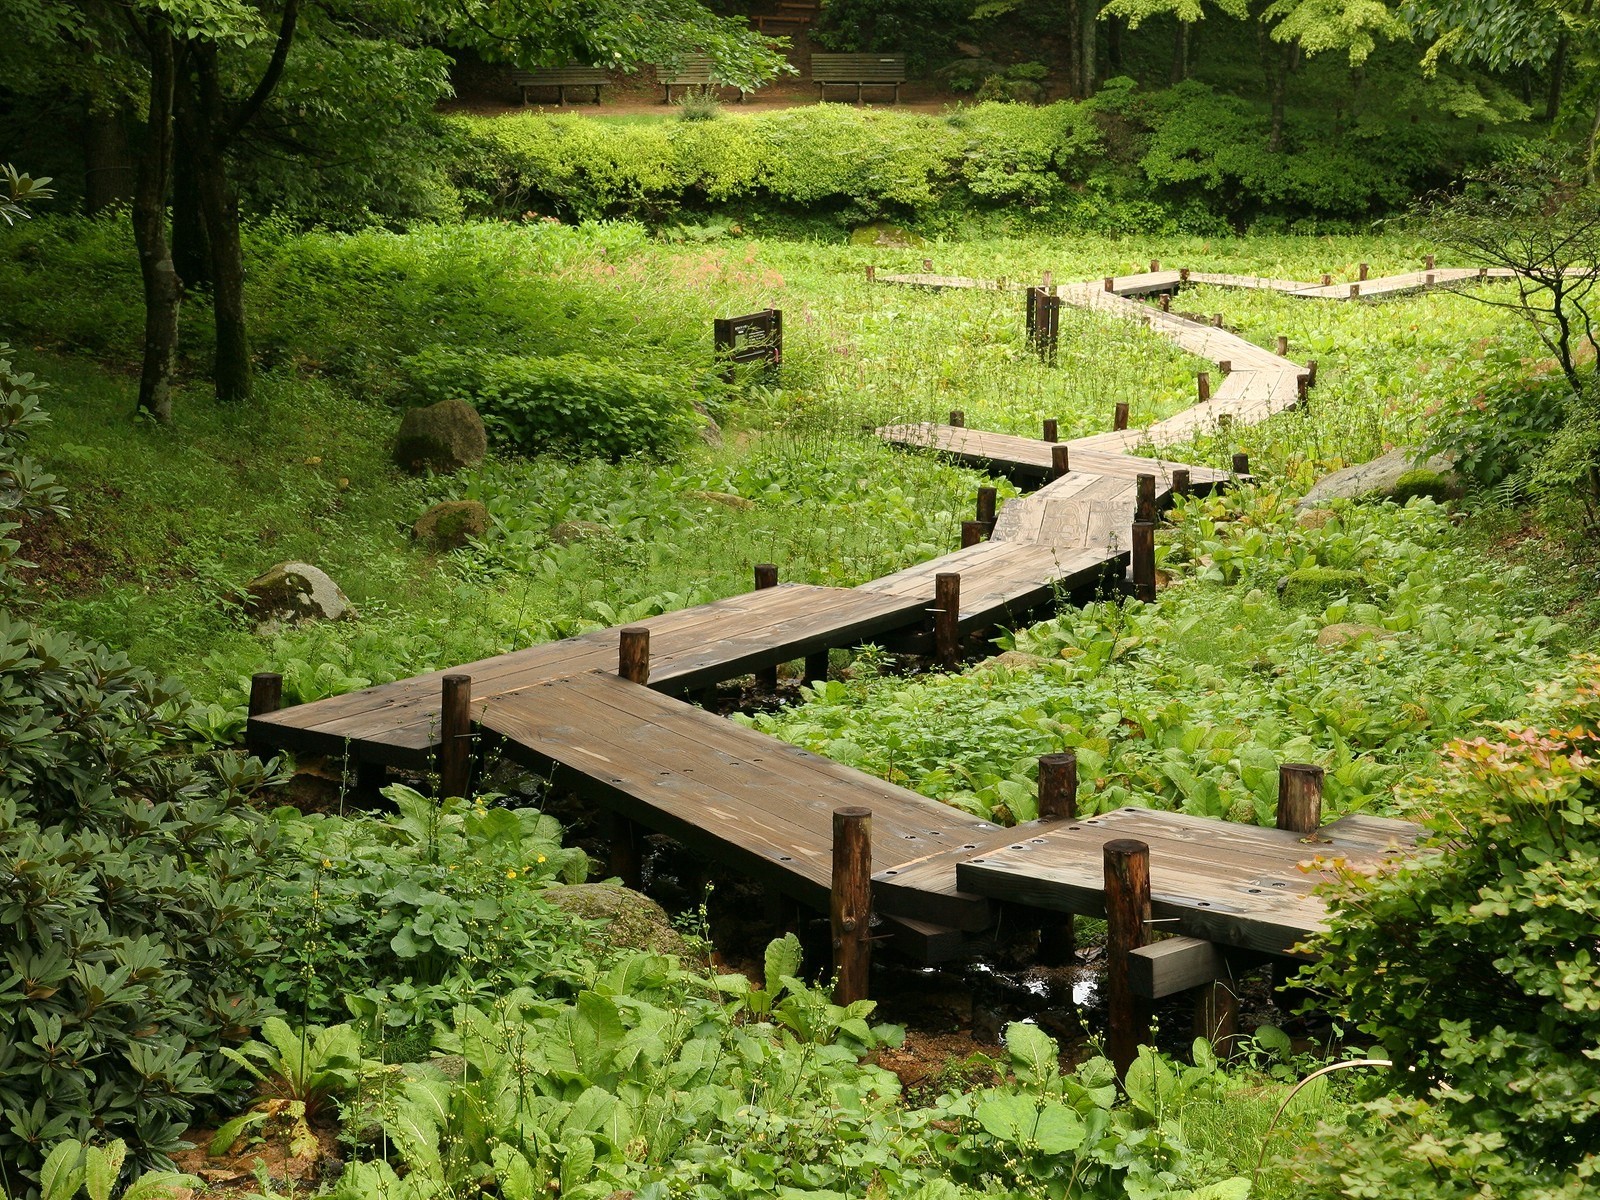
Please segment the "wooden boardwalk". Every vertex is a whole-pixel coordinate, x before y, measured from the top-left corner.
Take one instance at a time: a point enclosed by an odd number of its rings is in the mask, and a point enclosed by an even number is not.
[[[960,576],[957,630],[967,632],[1018,619],[1078,588],[1123,578],[1141,475],[1153,476],[1157,505],[1170,497],[1175,471],[1186,470],[1196,491],[1226,484],[1229,472],[1132,455],[1135,447],[1182,442],[1204,427],[1258,421],[1297,402],[1308,370],[1230,333],[1129,299],[1192,283],[1220,282],[1311,295],[1291,282],[1160,271],[1059,289],[1069,302],[1143,321],[1189,351],[1230,366],[1206,402],[1144,429],[1109,432],[1068,442],[1069,470],[1000,510],[989,539],[853,588],[780,585],[639,622],[648,635],[648,687],[618,677],[621,630],[601,630],[297,707],[252,713],[248,727],[252,745],[345,757],[347,761],[424,770],[465,744],[467,733],[441,737],[441,690],[447,675],[470,676],[470,723],[515,758],[554,775],[554,782],[809,906],[826,906],[833,886],[833,820],[838,809],[871,809],[872,898],[881,932],[930,962],[959,952],[968,938],[992,932],[1006,903],[1062,912],[1092,912],[1102,844],[1133,833],[1151,843],[1162,918],[1217,942],[1282,953],[1316,922],[1320,909],[1296,864],[1317,851],[1288,834],[1140,810],[1007,830],[698,709],[675,696],[803,657],[812,664],[828,650],[885,639],[924,638],[937,617],[937,578]],[[1053,443],[929,424],[882,429],[887,439],[1042,481],[1053,475]],[[1369,867],[1410,847],[1411,827],[1348,818],[1328,827],[1318,845]],[[877,278],[927,287],[1015,288],[1014,284],[929,275]],[[1436,270],[1430,280],[1391,277],[1392,293],[1450,285],[1463,276]]]

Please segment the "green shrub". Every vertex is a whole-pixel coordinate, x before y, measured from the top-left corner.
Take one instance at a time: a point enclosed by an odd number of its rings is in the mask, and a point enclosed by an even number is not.
[[[1431,813],[1429,854],[1376,876],[1350,875],[1332,897],[1329,931],[1315,943],[1320,959],[1307,973],[1339,1014],[1382,1042],[1396,1065],[1387,1082],[1399,1093],[1429,1099],[1459,1145],[1477,1144],[1525,1163],[1535,1179],[1585,1166],[1594,1173],[1600,1130],[1600,955],[1594,945],[1600,907],[1600,657],[1583,656],[1537,702],[1538,724],[1500,724],[1489,734],[1449,745],[1439,778],[1414,790],[1418,807]]]
[[[1455,458],[1455,473],[1477,487],[1496,490],[1509,500],[1526,495],[1535,468],[1566,417],[1572,389],[1559,371],[1530,375],[1514,350],[1496,351],[1496,376],[1481,390],[1448,396],[1430,413],[1426,454],[1445,453]]]
[[[683,385],[663,377],[640,372],[612,362],[575,355],[541,358],[465,352],[434,346],[404,363],[412,394],[424,404],[458,397],[473,403],[482,416],[493,439],[528,454],[554,450],[604,454],[614,459],[637,453],[668,454],[680,448],[698,426],[692,395]]]

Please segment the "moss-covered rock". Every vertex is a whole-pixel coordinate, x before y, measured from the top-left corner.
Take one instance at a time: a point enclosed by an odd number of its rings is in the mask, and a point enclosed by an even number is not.
[[[485,505],[475,500],[441,502],[428,509],[413,526],[412,532],[414,539],[437,551],[446,551],[460,548],[472,540],[484,536],[490,526],[490,517]]]
[[[1279,579],[1277,589],[1280,600],[1286,605],[1310,603],[1325,603],[1339,595],[1361,600],[1370,599],[1372,592],[1371,584],[1359,570],[1314,566],[1299,569]]]
[[[1414,497],[1425,496],[1441,502],[1459,496],[1459,488],[1453,476],[1443,472],[1423,467],[1404,472],[1396,482],[1390,494],[1390,498],[1402,505]]]
[[[449,473],[483,461],[487,451],[487,436],[483,420],[471,404],[459,399],[448,399],[432,405],[408,410],[402,419],[393,452],[395,463],[414,474],[429,470],[440,473]]]
[[[579,918],[606,923],[591,940],[594,948],[636,950],[687,956],[693,951],[690,945],[672,926],[667,913],[653,900],[618,884],[595,883],[557,886],[546,889],[541,895],[555,906]]]

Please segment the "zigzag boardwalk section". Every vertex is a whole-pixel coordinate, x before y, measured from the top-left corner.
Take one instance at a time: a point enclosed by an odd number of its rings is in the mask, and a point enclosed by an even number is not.
[[[1044,829],[1023,831],[1004,846],[963,856],[955,868],[959,887],[967,893],[1059,912],[1103,918],[1106,914],[1103,851],[1107,842],[1131,837],[1149,846],[1152,912],[1162,931],[1280,957],[1305,957],[1293,948],[1323,928],[1327,905],[1312,889],[1333,877],[1335,861],[1344,868],[1369,872],[1415,852],[1420,828],[1408,822],[1356,815],[1330,822],[1308,835],[1162,811],[1124,807],[1089,819],[1064,822]]]
[[[486,701],[477,717],[481,728],[502,736],[510,754],[536,770],[553,772],[552,781],[647,827],[669,834],[687,847],[806,905],[826,910],[831,886],[832,814],[840,807],[863,806],[871,810],[871,861],[891,866],[950,849],[969,855],[1011,840],[1013,833],[932,800],[608,674],[591,672],[548,681]],[[875,908],[903,946],[924,959],[944,957],[961,943],[954,930],[987,930],[995,921],[989,900],[957,891],[953,867],[920,892],[874,895]]]
[[[779,585],[637,622],[651,631],[651,687],[673,694],[690,691],[838,646],[854,645],[921,621],[933,595],[931,580],[924,596],[801,585]],[[472,708],[551,679],[599,668],[616,669],[620,630],[611,628],[250,718],[249,733],[253,743],[412,769],[427,769],[438,741],[440,687],[446,674],[465,674],[472,678]]]

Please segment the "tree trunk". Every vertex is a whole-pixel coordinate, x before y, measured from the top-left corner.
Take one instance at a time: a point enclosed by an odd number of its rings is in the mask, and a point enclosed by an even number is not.
[[[85,113],[82,125],[82,148],[84,157],[85,183],[84,205],[86,213],[92,216],[120,203],[130,203],[134,197],[137,175],[137,166],[129,144],[128,133],[122,113],[101,111],[90,107]]]
[[[1079,90],[1080,97],[1087,98],[1094,94],[1097,84],[1098,49],[1097,44],[1098,0],[1078,0],[1080,59]]]
[[[1546,99],[1545,122],[1553,124],[1558,117],[1569,48],[1568,36],[1564,30],[1559,36],[1551,63],[1549,84]]]
[[[171,420],[171,388],[182,294],[180,281],[174,268],[167,231],[165,198],[171,169],[173,142],[173,100],[176,72],[174,39],[161,17],[149,18],[146,29],[151,59],[151,78],[145,144],[139,162],[132,222],[139,257],[146,310],[145,342],[137,410],[164,423]]]
[[[173,259],[180,278],[188,290],[209,288],[212,282],[211,245],[201,204],[194,146],[195,134],[192,121],[179,115],[176,148],[173,170],[171,214]]]
[[[1069,91],[1073,99],[1083,99],[1081,87],[1083,77],[1082,8],[1093,4],[1095,0],[1069,0],[1066,13],[1067,27],[1067,72]]]
[[[1600,142],[1600,103],[1597,103],[1595,115],[1587,141],[1585,153],[1585,174],[1586,182],[1593,187],[1597,182],[1596,159],[1597,142]]]
[[[228,114],[221,88],[215,45],[196,47],[194,76],[181,104],[186,163],[180,174],[192,179],[198,231],[203,237],[207,258],[205,274],[212,296],[215,336],[214,384],[217,400],[228,403],[249,400],[252,388],[252,372],[244,305],[242,247],[237,196],[228,179],[224,149]]]
[[[1176,20],[1170,78],[1171,85],[1176,86],[1188,77],[1188,54],[1190,30],[1190,23],[1180,20]]]
[[[1293,42],[1282,46],[1281,53],[1272,58],[1273,65],[1269,70],[1270,102],[1270,119],[1268,145],[1268,153],[1282,152],[1288,77],[1292,66],[1295,49]]]
[[[1109,69],[1119,75],[1123,69],[1122,39],[1124,24],[1122,18],[1113,16],[1107,21],[1107,52]]]

